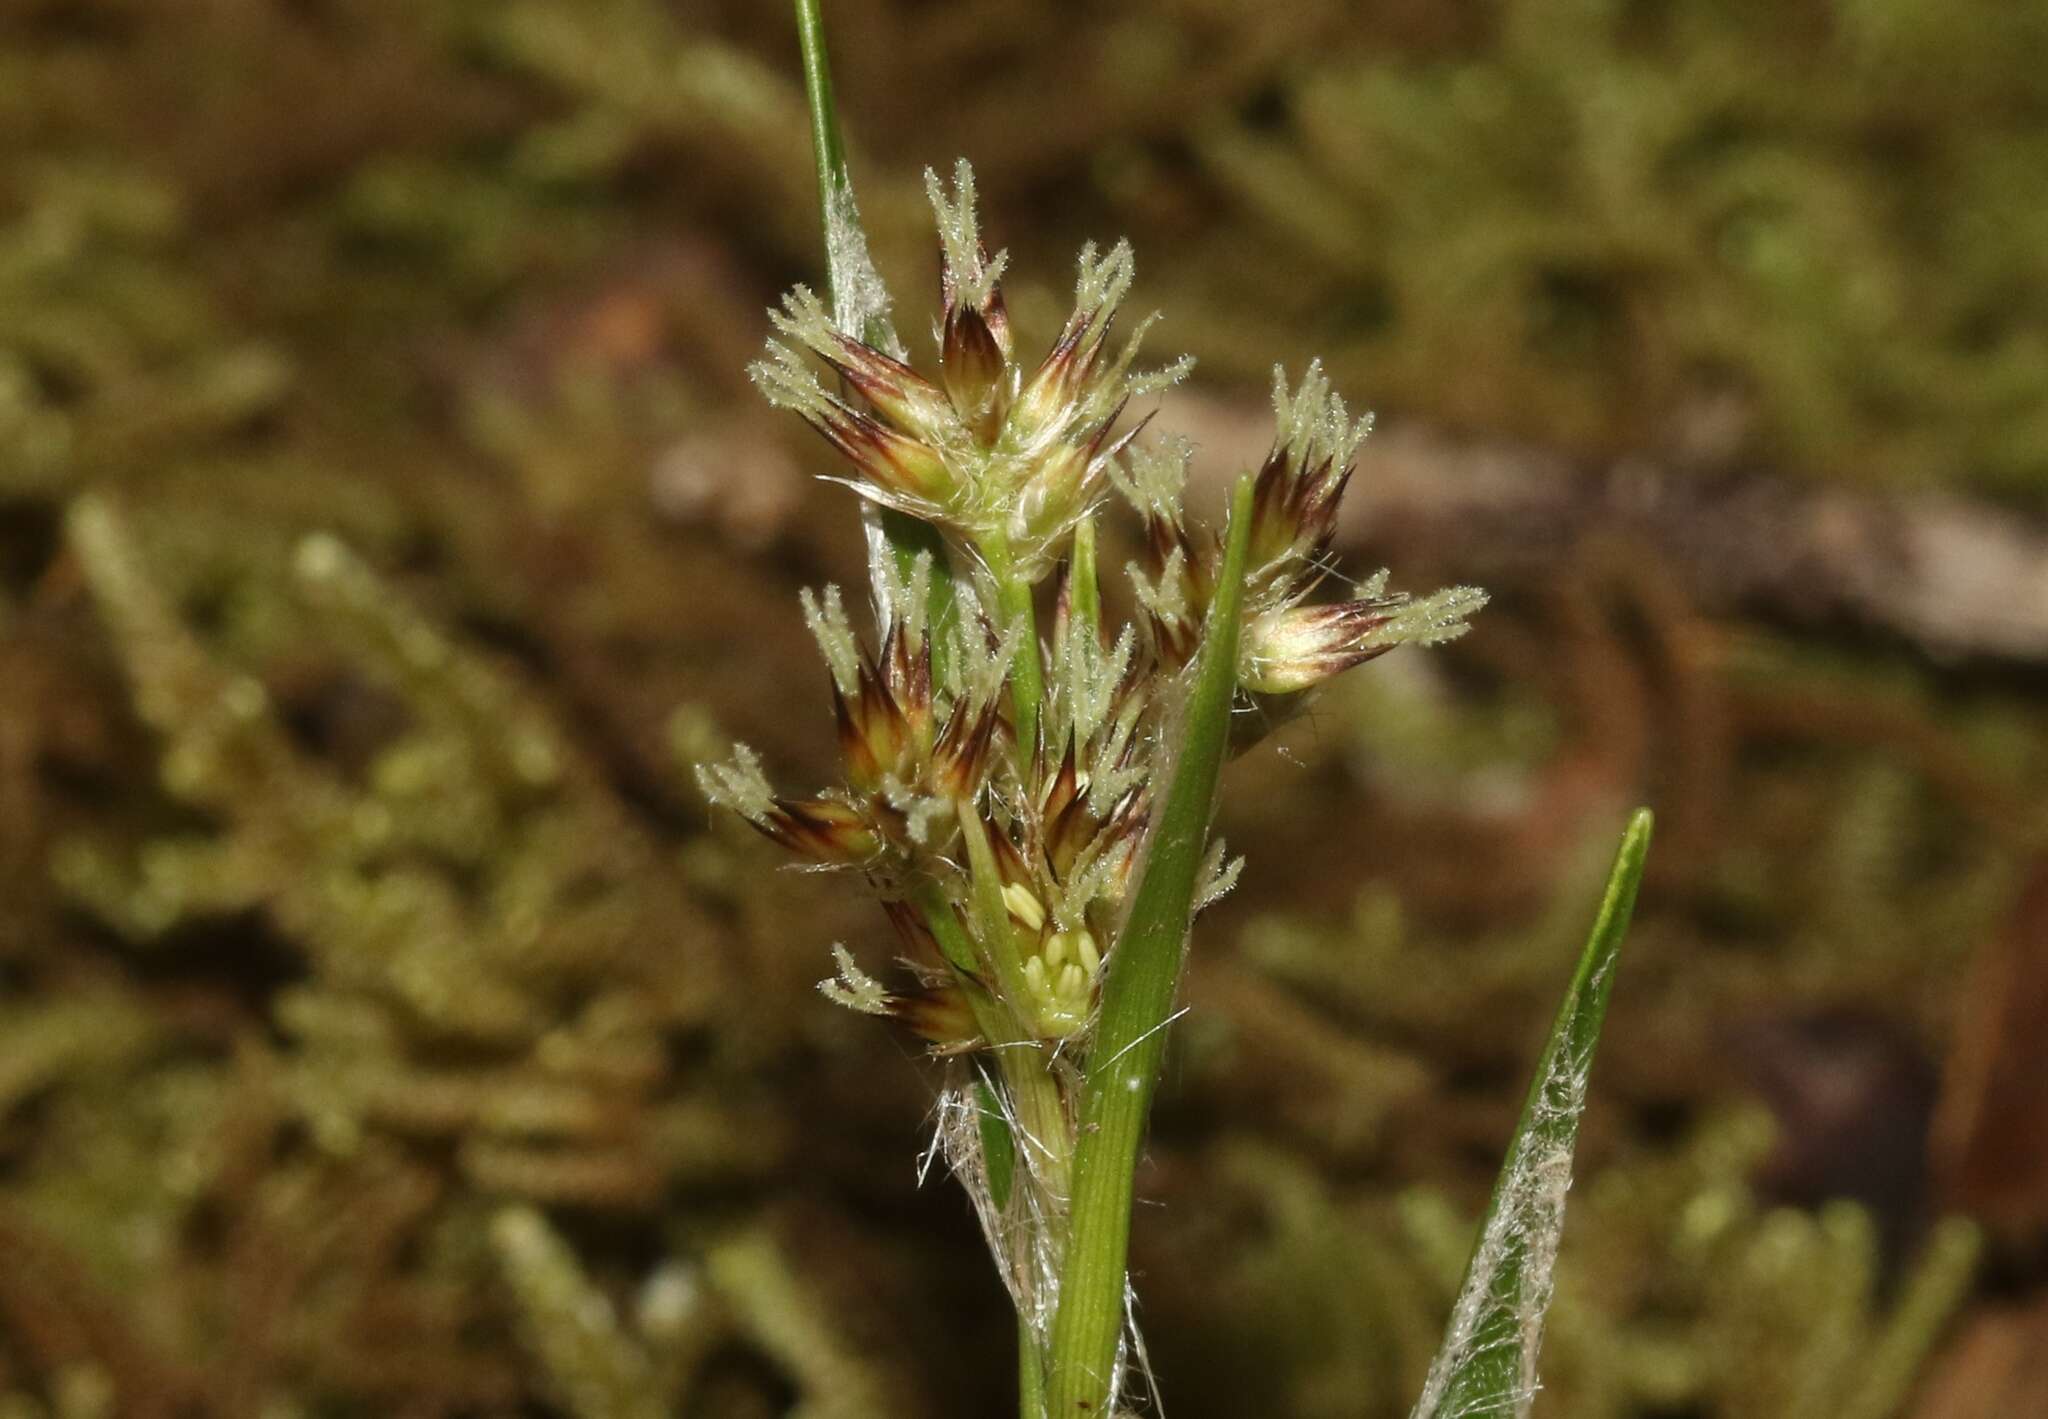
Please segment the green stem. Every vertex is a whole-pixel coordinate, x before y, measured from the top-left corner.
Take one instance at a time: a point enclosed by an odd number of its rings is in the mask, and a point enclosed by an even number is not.
[[[940,886],[926,880],[910,894],[954,969],[1000,1074],[1009,1102],[1008,1116],[994,1107],[987,1083],[978,1085],[984,1153],[989,1159],[992,1199],[999,1210],[1008,1210],[1016,1182],[1017,1137],[1008,1120],[1013,1117],[1023,1135],[1026,1185],[1037,1188],[1045,1206],[1036,1213],[1040,1224],[1056,1225],[1070,1183],[1071,1141],[1066,1109],[1044,1049],[1015,1018],[1014,1008],[991,996],[981,983],[989,974],[1013,980],[1021,991],[1021,971],[990,845],[971,805],[962,805],[961,816],[979,901],[976,912],[986,944],[978,950]],[[1044,1365],[1037,1336],[1022,1314],[1017,1318],[1020,1419],[1044,1419]],[[1004,999],[1013,1002],[1030,998],[1004,986]],[[992,930],[985,924],[992,913],[1000,924]],[[991,894],[981,883],[996,883]],[[1008,1160],[998,1168],[998,1155]]]
[[[1179,751],[1122,934],[1109,957],[1080,1109],[1068,1243],[1050,1345],[1047,1419],[1101,1419],[1107,1412],[1124,1311],[1125,1277],[1135,1164],[1162,1058],[1229,731],[1245,566],[1250,535],[1252,481],[1242,478],[1234,491],[1223,568],[1209,612],[1196,674],[1179,732]]]
[[[1016,575],[1007,540],[999,534],[982,541],[978,547],[996,585],[998,608],[1007,630],[1021,626],[1020,642],[1010,667],[1010,686],[1018,768],[1022,779],[1029,785],[1036,753],[1039,713],[1043,695],[1043,675],[1032,585]]]
[[[1045,1382],[1043,1362],[1035,1336],[1029,1324],[1020,1316],[1017,1322],[1019,1371],[1020,1419],[1045,1419]]]
[[[1036,627],[1032,588],[1020,582],[1010,580],[1001,587],[998,603],[1006,622],[1024,627],[1010,674],[1013,713],[1019,769],[1026,783],[1030,783],[1031,767],[1036,756],[1039,714],[1043,692],[1041,656]]]
[[[837,111],[818,0],[795,0],[795,12],[806,92],[811,118],[813,149],[818,178],[821,210],[829,210],[841,191],[851,186]],[[828,282],[833,278],[828,262]]]
[[[974,942],[962,925],[943,889],[929,878],[921,878],[909,889],[908,898],[924,918],[947,961],[971,984],[977,979],[982,967]]]
[[[1012,1109],[1026,1136],[1027,1161],[1036,1174],[1063,1188],[1071,1151],[1066,1111],[1040,1043],[1016,1014],[1016,1004],[1030,999],[1001,892],[1000,881],[984,829],[970,806],[963,805],[960,815],[967,844],[976,897],[975,915],[980,944],[968,938],[952,906],[936,883],[927,882],[912,890],[912,898],[958,974],[978,1027],[994,1052],[1010,1095]],[[992,978],[997,988],[994,995],[981,983]]]
[[[978,841],[980,859],[972,863],[977,889],[994,891],[993,911],[985,897],[978,909],[985,949],[978,951],[936,883],[925,883],[911,895],[961,982],[981,1031],[994,1048],[1016,1120],[1026,1136],[1027,1169],[1053,1191],[1055,1207],[1065,1190],[1071,1147],[1065,1108],[1043,1049],[981,981],[990,966],[1004,998],[1023,1003],[1021,967],[993,859],[971,807],[962,814],[972,854]],[[826,295],[834,304],[843,279],[844,243],[832,239],[833,213],[850,212],[852,183],[838,118],[818,0],[794,0],[817,173],[821,216],[827,232]],[[936,528],[891,510],[882,510],[877,521],[901,577],[908,581],[920,553],[931,558],[929,618],[934,675],[945,684],[959,612],[949,557]],[[1021,761],[1027,774],[1035,743],[1042,682],[1031,589],[1010,577],[1006,546],[998,578],[1000,608],[1007,622],[1023,625],[1023,642],[1012,669],[1013,716]],[[1023,1419],[1044,1419],[1044,1371],[1032,1327],[1018,1318],[1020,1413]],[[854,334],[878,348],[901,353],[893,331],[879,315]]]
[[[1092,515],[1080,520],[1075,526],[1068,579],[1069,634],[1080,633],[1093,637],[1100,644],[1100,590],[1096,559],[1095,523]]]
[[[838,293],[848,274],[842,264],[852,258],[844,242],[832,239],[832,214],[837,211],[853,212],[852,182],[835,102],[819,0],[793,0],[810,118],[826,256],[825,283],[827,300],[836,310]],[[944,684],[958,612],[951,567],[943,540],[935,527],[892,509],[876,509],[864,503],[863,516],[877,522],[901,578],[908,579],[921,552],[932,559],[928,608],[934,675]],[[902,355],[901,343],[883,315],[868,318],[862,330],[846,332],[887,353]]]
[[[1011,1091],[1013,1108],[1024,1134],[1018,1150],[1031,1176],[1042,1181],[1048,1202],[1056,1209],[1064,1203],[1071,1176],[1073,1153],[1070,1122],[1044,1048],[1036,1042],[1017,1042],[1000,1052],[1005,1082]],[[1055,1223],[1056,1211],[1046,1218],[1047,1223]]]

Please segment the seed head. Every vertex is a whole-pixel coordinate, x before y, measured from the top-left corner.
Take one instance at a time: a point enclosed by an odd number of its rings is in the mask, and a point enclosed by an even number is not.
[[[805,418],[847,461],[839,479],[871,501],[931,524],[944,538],[947,579],[929,552],[905,566],[884,555],[873,561],[876,636],[860,636],[837,587],[804,598],[804,613],[828,666],[843,782],[808,799],[776,794],[749,750],[698,774],[706,794],[809,861],[858,873],[879,895],[906,953],[910,986],[886,988],[842,953],[825,993],[855,1009],[896,1017],[943,1051],[976,1046],[988,1018],[1045,1042],[1087,1038],[1098,980],[1154,818],[1153,779],[1215,596],[1222,552],[1216,532],[1187,516],[1184,497],[1192,448],[1185,440],[1138,441],[1147,420],[1124,421],[1127,409],[1184,377],[1188,361],[1145,372],[1135,365],[1152,317],[1117,335],[1135,266],[1127,243],[1081,251],[1071,313],[1042,359],[1023,363],[1000,286],[1008,258],[983,243],[972,171],[962,162],[948,183],[926,173],[940,256],[937,375],[918,374],[889,336],[886,350],[867,345],[801,286],[771,316],[775,334],[750,373],[770,401]],[[1238,670],[1242,692],[1261,713],[1235,719],[1232,744],[1242,747],[1333,675],[1404,643],[1431,644],[1460,634],[1483,594],[1457,587],[1416,600],[1388,591],[1384,572],[1333,600],[1316,594],[1328,582],[1338,509],[1371,420],[1352,416],[1317,362],[1293,386],[1275,370],[1273,446],[1256,474]],[[1136,609],[1130,625],[1106,631],[1094,571],[1093,517],[1112,486],[1138,514],[1142,553],[1129,569]],[[1052,636],[1041,640],[1018,604],[1059,568]],[[1201,875],[1197,908],[1228,891],[1241,865],[1215,845]],[[934,585],[950,588],[945,616],[929,612]]]
[[[1046,358],[1027,376],[1017,362],[999,282],[1007,257],[988,257],[976,221],[973,173],[962,163],[949,193],[933,172],[926,175],[942,251],[939,381],[928,380],[895,358],[837,329],[816,295],[799,286],[770,317],[779,335],[749,371],[770,402],[799,413],[852,465],[847,482],[865,497],[936,525],[971,554],[1000,543],[1006,572],[1035,582],[1049,572],[1073,526],[1099,501],[1113,465],[1132,435],[1116,435],[1115,425],[1130,401],[1159,392],[1185,376],[1188,360],[1142,374],[1132,369],[1148,320],[1118,349],[1108,339],[1134,274],[1130,248],[1121,241],[1103,256],[1091,245],[1082,253],[1073,312]],[[829,393],[804,359],[807,352],[837,372],[843,392]]]

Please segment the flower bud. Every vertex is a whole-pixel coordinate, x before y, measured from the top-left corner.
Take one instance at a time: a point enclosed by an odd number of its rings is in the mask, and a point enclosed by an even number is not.
[[[1245,628],[1240,653],[1240,684],[1257,693],[1282,694],[1303,690],[1391,648],[1391,644],[1370,644],[1369,634],[1389,620],[1377,603],[1347,602],[1328,605],[1298,606],[1261,615]]]
[[[890,1012],[893,1017],[933,1046],[936,1053],[953,1053],[976,1044],[983,1039],[965,992],[950,985],[933,983],[913,993],[892,997]]]
[[[1095,462],[1093,449],[1059,445],[1053,448],[1020,488],[1010,515],[1010,535],[1015,543],[1034,543],[1060,531],[1084,510],[1092,488],[1100,486],[1100,465]]]
[[[939,451],[903,435],[864,415],[845,410],[840,417],[809,420],[879,492],[881,501],[910,508],[942,506],[950,500],[958,484]]]
[[[929,755],[933,740],[933,692],[929,633],[921,629],[914,637],[900,623],[892,625],[884,644],[881,660],[888,694],[906,729],[911,747],[920,756]],[[918,642],[914,650],[911,644],[913,638]]]
[[[1342,671],[1403,644],[1436,645],[1455,639],[1466,631],[1470,616],[1486,603],[1486,594],[1472,587],[1449,587],[1419,599],[1384,592],[1385,573],[1364,584],[1370,594],[1360,599],[1320,606],[1284,605],[1255,615],[1244,628],[1240,652],[1240,684],[1259,694],[1287,694],[1304,690]]]
[[[834,689],[834,710],[842,759],[849,784],[864,793],[878,789],[886,777],[898,771],[908,742],[908,729],[886,691],[864,669],[858,693],[850,699]]]
[[[1008,363],[1003,346],[984,313],[973,306],[949,306],[943,322],[941,379],[957,416],[984,448],[994,442],[1009,409],[1007,381]],[[999,311],[1001,298],[992,297]]]
[[[771,403],[796,412],[852,462],[864,481],[853,485],[872,499],[915,515],[927,515],[948,502],[958,488],[958,480],[936,447],[900,431],[825,391],[794,349],[771,340],[768,357],[750,366],[749,373]]]
[[[1257,476],[1254,493],[1253,528],[1248,563],[1256,577],[1262,574],[1295,584],[1315,575],[1334,531],[1338,507],[1352,471],[1354,455],[1372,427],[1370,415],[1352,421],[1342,398],[1334,392],[1318,361],[1311,361],[1297,390],[1290,393],[1283,370],[1275,367],[1272,399],[1276,417],[1276,443]]]
[[[937,796],[955,800],[970,799],[978,792],[987,770],[990,752],[999,719],[997,702],[992,698],[977,707],[964,700],[956,701],[947,723],[932,751],[928,788]]]
[[[770,810],[760,818],[751,820],[762,832],[789,849],[825,864],[852,865],[872,860],[882,849],[884,839],[873,824],[856,808],[831,798],[798,799],[776,798]]]
[[[891,627],[884,641],[880,668],[862,658],[854,673],[856,683],[852,694],[843,693],[835,677],[833,707],[840,749],[849,784],[862,792],[876,792],[888,777],[913,778],[915,764],[930,756],[933,745],[931,685],[928,644],[915,655],[908,650],[909,638],[900,625]]]
[[[926,185],[941,240],[941,329],[942,383],[960,421],[984,448],[994,444],[1008,410],[1011,341],[1007,313],[999,283],[1007,254],[990,258],[980,236],[975,211],[975,190],[972,169],[964,160],[956,165],[952,195],[948,196],[936,173],[926,170]]]
[[[946,393],[904,365],[844,336],[837,341],[840,357],[826,356],[858,393],[888,422],[921,442],[941,439],[951,423],[951,403]]]
[[[1252,538],[1248,561],[1255,568],[1264,568],[1292,554],[1311,564],[1321,561],[1332,539],[1341,498],[1352,470],[1328,458],[1308,467],[1295,467],[1284,448],[1272,451],[1255,479]]]
[[[776,330],[826,361],[887,422],[913,438],[929,442],[940,440],[951,424],[951,406],[945,393],[904,363],[836,329],[818,296],[800,284],[784,300],[784,311],[769,313]]]
[[[1200,641],[1203,618],[1213,591],[1213,570],[1218,552],[1214,538],[1204,535],[1200,541],[1180,524],[1159,520],[1148,523],[1148,536],[1154,573],[1149,579],[1133,568],[1134,591],[1146,616],[1155,650],[1164,663],[1178,668],[1192,660]]]

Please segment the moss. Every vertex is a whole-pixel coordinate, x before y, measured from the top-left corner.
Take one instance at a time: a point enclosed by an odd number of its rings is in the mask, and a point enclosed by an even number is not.
[[[1007,1403],[1006,1322],[970,1224],[944,1198],[906,1196],[923,1083],[901,1053],[815,1007],[816,947],[868,928],[708,819],[679,763],[736,729],[802,777],[815,678],[787,596],[857,562],[789,488],[802,464],[735,412],[768,297],[812,264],[808,142],[785,19],[756,4],[96,0],[0,5],[0,1404],[9,1416],[568,1412],[579,1367],[747,1414],[811,1401],[973,1414]],[[1576,586],[1514,589],[1441,679],[1371,681],[1381,698],[1326,701],[1248,788],[1231,840],[1263,843],[1196,973],[1186,1056],[1144,1187],[1202,1222],[1185,1256],[1152,1246],[1153,1335],[1191,1414],[1286,1407],[1230,1367],[1250,1361],[1304,1415],[1412,1392],[1524,1059],[1572,944],[1600,813],[1649,786],[1665,840],[1610,1042],[1558,1322],[1553,1386],[1587,1411],[1877,1418],[1944,1308],[1945,1251],[1914,1249],[1879,1196],[1842,1209],[1795,1090],[1852,1015],[1891,1100],[1948,1044],[1961,964],[1995,928],[2040,830],[2042,715],[2035,691],[1848,645],[1676,623]],[[1083,236],[1131,235],[1204,372],[1254,383],[1313,336],[1340,386],[1382,409],[1706,468],[1755,459],[1797,475],[1954,485],[2037,501],[2044,423],[2041,39],[2028,6],[1868,0],[1832,5],[1229,6],[1166,0],[1110,11],[844,0],[833,39],[879,262],[899,291],[930,285],[918,169],[968,153],[993,230],[1027,272]],[[535,1328],[593,1295],[610,1306],[617,1352],[565,1360]],[[538,1221],[524,1282],[491,1240],[505,1209]],[[1063,290],[1014,289],[1017,329],[1049,335]],[[842,1269],[890,1281],[883,1316],[823,1284]],[[795,1198],[826,1223],[795,1241],[764,1221]],[[649,482],[672,465],[699,491],[657,502]],[[1733,1066],[1759,1052],[1797,1067],[1752,1079]],[[1876,1355],[1861,1389],[1839,1356]]]

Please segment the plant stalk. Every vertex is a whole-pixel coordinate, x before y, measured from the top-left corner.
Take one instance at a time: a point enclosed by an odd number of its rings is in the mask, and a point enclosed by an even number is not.
[[[819,0],[793,0],[811,125],[826,261],[824,285],[828,303],[837,309],[838,296],[849,274],[842,264],[850,258],[844,242],[832,239],[834,212],[853,213],[852,182],[836,107]],[[934,677],[945,684],[958,612],[950,561],[943,540],[934,527],[892,509],[880,509],[863,501],[862,517],[869,531],[871,556],[879,556],[883,547],[895,561],[899,577],[908,582],[920,554],[929,556],[931,569],[927,609]],[[885,317],[878,314],[865,321],[862,329],[842,331],[888,353],[901,355],[901,344]]]
[[[1246,477],[1234,489],[1222,572],[1209,612],[1195,676],[1178,730],[1180,747],[1122,933],[1109,957],[1079,1114],[1069,1232],[1049,1355],[1047,1419],[1103,1419],[1108,1414],[1124,1317],[1127,1253],[1136,1161],[1160,1069],[1229,732],[1245,566],[1250,538],[1252,482]]]
[[[1035,1335],[1022,1315],[1017,1318],[1019,1370],[1020,1419],[1045,1419],[1045,1380],[1044,1367]]]
[[[1101,640],[1100,584],[1097,567],[1095,522],[1092,514],[1076,523],[1071,551],[1067,583],[1069,633],[1090,636],[1098,646]]]
[[[998,1055],[1025,1138],[1020,1140],[1023,1152],[1038,1173],[1056,1184],[1064,1184],[1071,1152],[1066,1113],[1044,1051],[1033,1032],[1014,1018],[1004,1021],[1000,1035],[983,1030]],[[1030,1000],[1019,951],[1002,894],[1000,874],[981,819],[971,805],[962,802],[958,815],[968,856],[984,967],[998,982],[999,994],[1007,1001]]]
[[[980,542],[979,551],[997,587],[997,605],[1006,629],[1021,628],[1019,644],[1009,669],[1016,756],[1021,777],[1029,784],[1036,752],[1039,713],[1043,692],[1043,671],[1032,586],[1016,574],[1007,539],[998,534]]]

